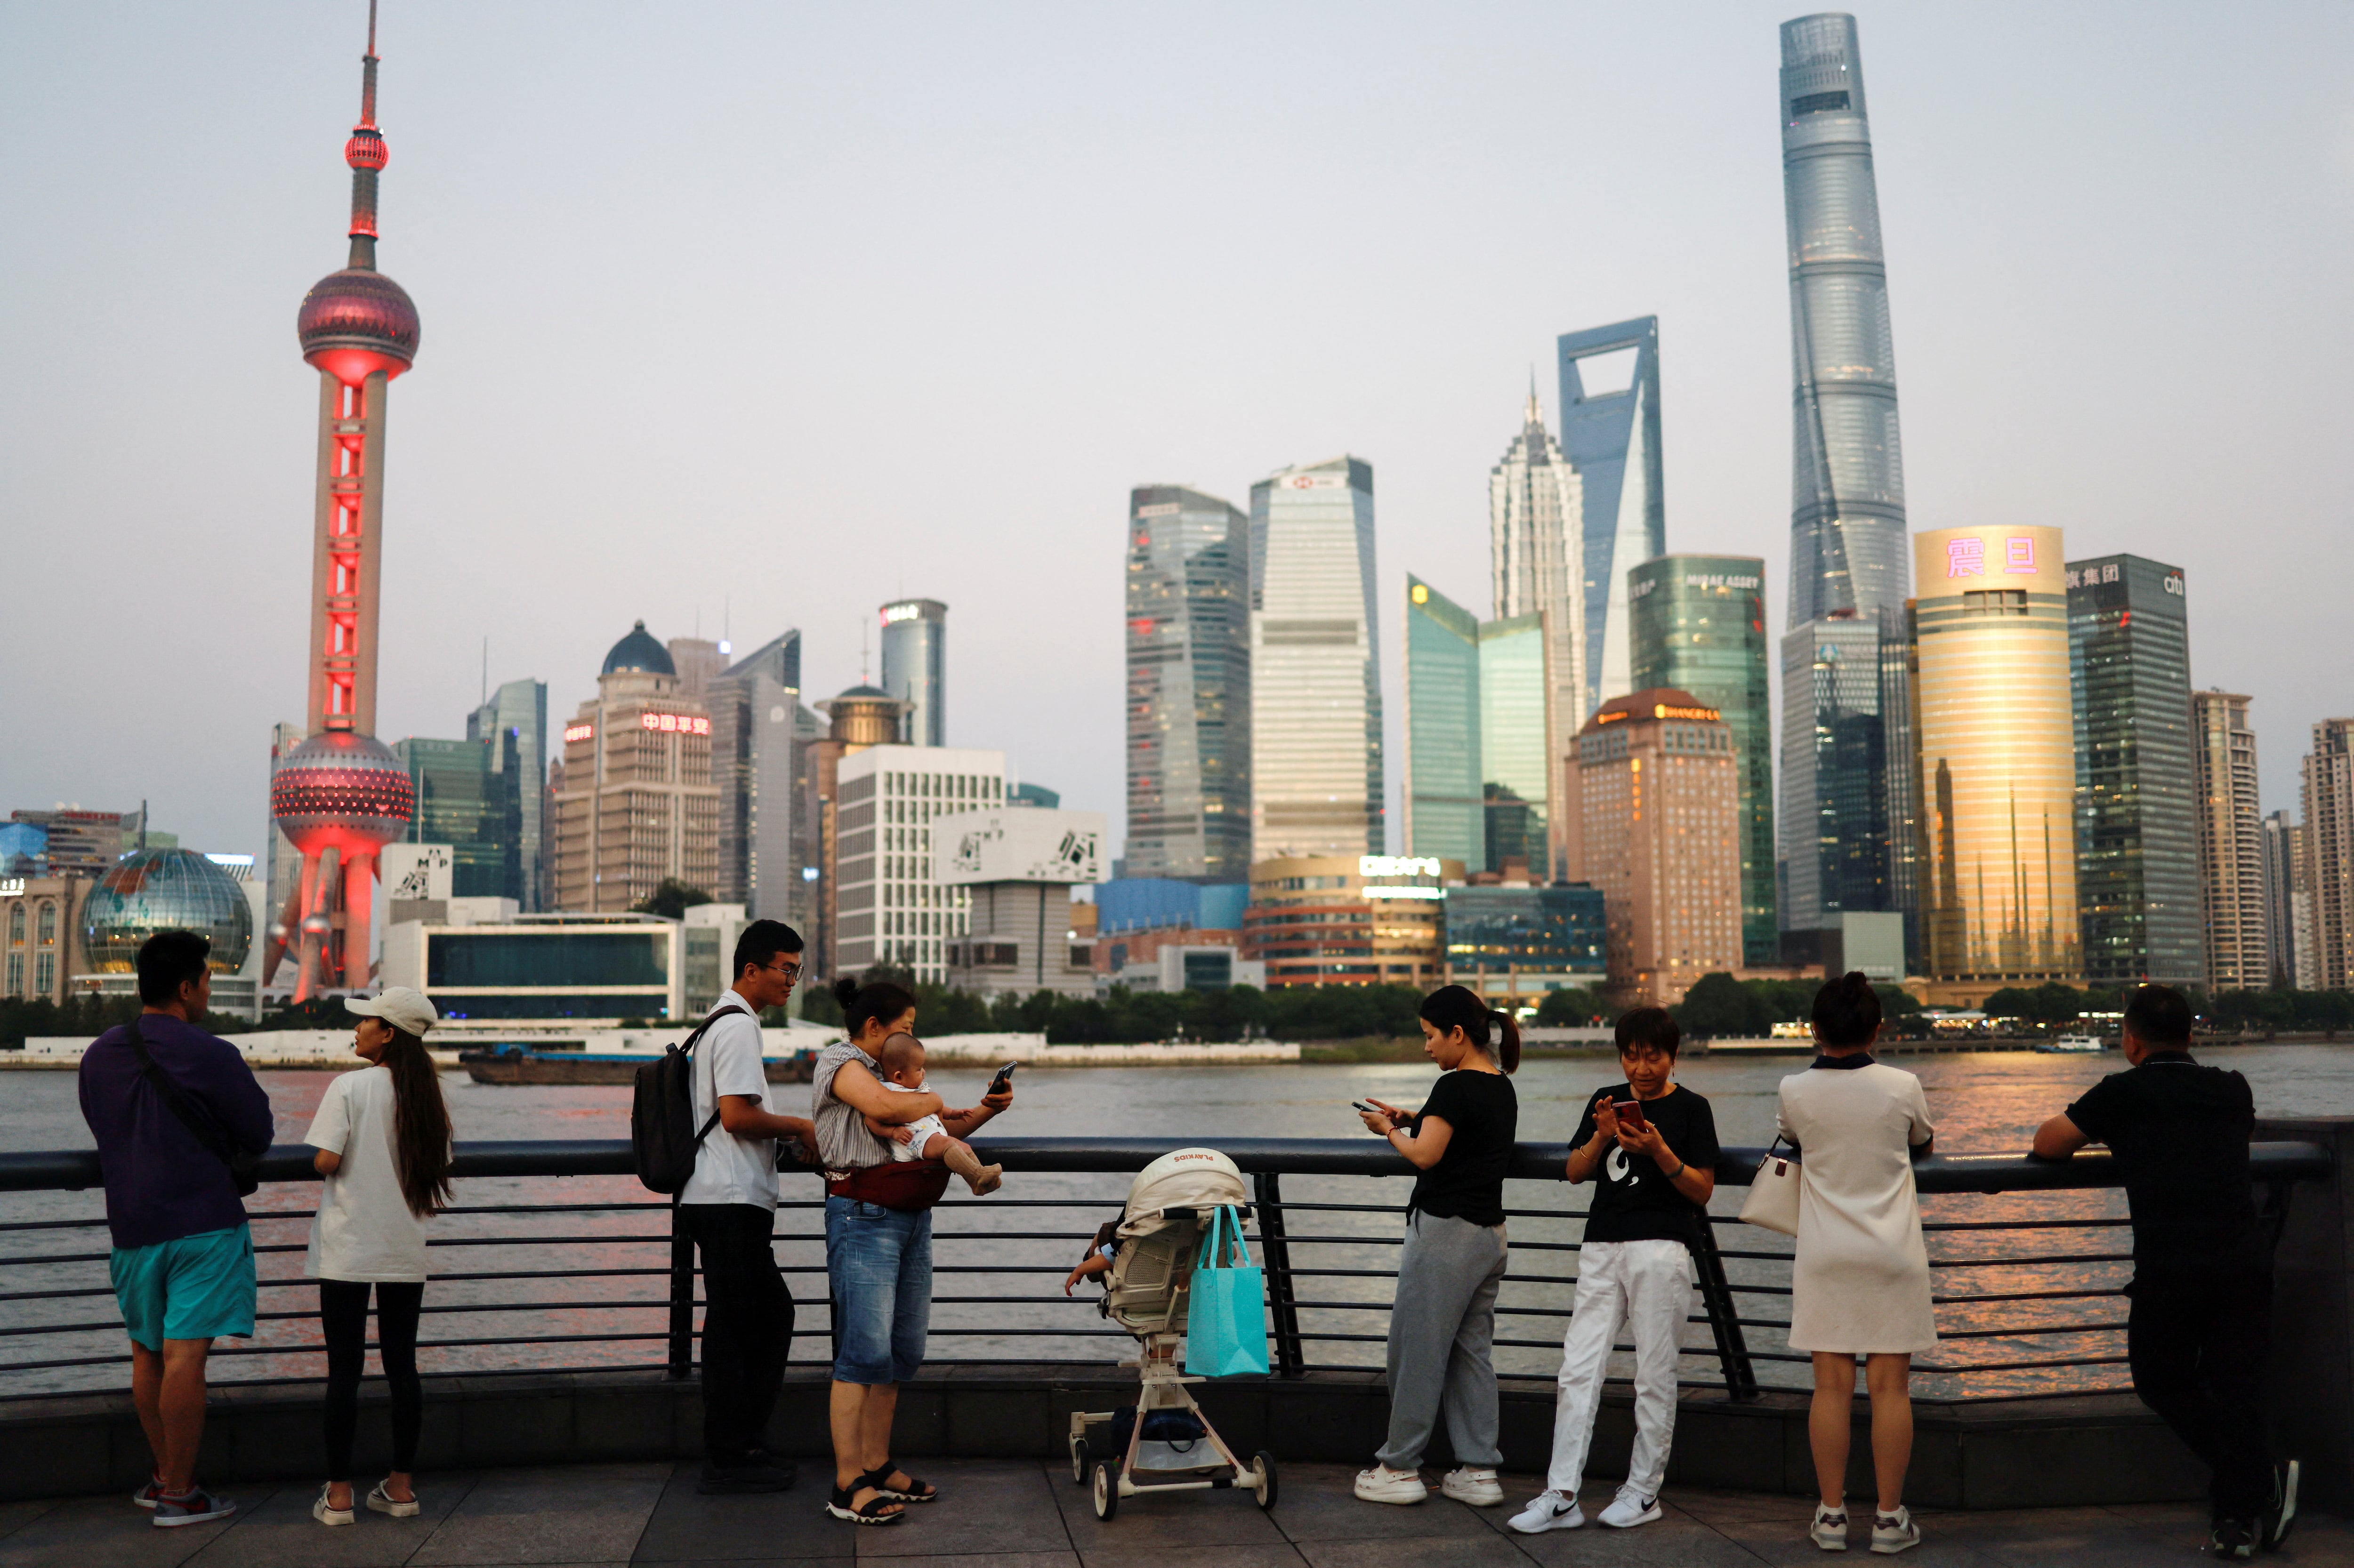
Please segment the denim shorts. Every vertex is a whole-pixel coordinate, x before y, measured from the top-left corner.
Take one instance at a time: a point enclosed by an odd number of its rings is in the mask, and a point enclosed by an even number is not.
[[[826,1202],[827,1255],[835,1351],[832,1377],[835,1382],[870,1385],[898,1384],[914,1379],[924,1359],[932,1286],[931,1212],[906,1213],[862,1201],[830,1195]]]
[[[248,1225],[236,1226],[136,1248],[112,1250],[110,1262],[111,1278],[130,1339],[150,1351],[160,1351],[164,1340],[206,1340],[227,1335],[251,1337],[254,1330],[257,1291],[255,1255]]]

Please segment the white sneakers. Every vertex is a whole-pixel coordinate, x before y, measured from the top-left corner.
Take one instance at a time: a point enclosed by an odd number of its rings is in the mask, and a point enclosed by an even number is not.
[[[1378,1462],[1375,1466],[1358,1474],[1353,1488],[1354,1496],[1359,1499],[1373,1502],[1401,1505],[1418,1504],[1426,1499],[1428,1490],[1416,1470],[1395,1471]]]
[[[1819,1503],[1810,1524],[1809,1537],[1818,1547],[1828,1552],[1843,1552],[1848,1549],[1848,1517],[1843,1509],[1835,1510]]]
[[[1445,1496],[1475,1507],[1490,1507],[1500,1505],[1503,1500],[1503,1491],[1494,1468],[1463,1466],[1447,1474],[1442,1480],[1441,1490]]]
[[[1522,1511],[1508,1521],[1510,1528],[1519,1533],[1534,1534],[1551,1531],[1580,1528],[1586,1521],[1575,1499],[1554,1490],[1547,1490],[1537,1497]]]
[[[1628,1529],[1663,1519],[1663,1511],[1659,1506],[1657,1499],[1622,1489],[1611,1503],[1597,1515],[1598,1522],[1609,1528]]]
[[[1913,1520],[1907,1508],[1901,1505],[1893,1514],[1876,1513],[1871,1550],[1875,1553],[1893,1554],[1918,1545],[1922,1539],[1920,1529]]]

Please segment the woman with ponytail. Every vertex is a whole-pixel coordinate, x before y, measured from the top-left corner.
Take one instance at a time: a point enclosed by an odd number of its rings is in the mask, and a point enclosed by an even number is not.
[[[1871,1549],[1885,1555],[1917,1545],[1921,1534],[1902,1500],[1913,1438],[1908,1375],[1912,1354],[1935,1347],[1930,1275],[1911,1161],[1929,1152],[1935,1133],[1919,1078],[1875,1061],[1871,1052],[1882,1022],[1882,1006],[1865,974],[1852,971],[1822,986],[1812,1006],[1812,1025],[1819,1054],[1808,1069],[1781,1080],[1778,1133],[1801,1151],[1803,1176],[1793,1273],[1790,1349],[1811,1353],[1815,1387],[1809,1415],[1810,1444],[1821,1496],[1809,1535],[1824,1550],[1846,1550],[1850,1527],[1844,1502],[1857,1360],[1862,1358],[1872,1406],[1871,1440],[1878,1498]]]
[[[1515,1021],[1458,984],[1432,992],[1419,1009],[1426,1053],[1443,1071],[1419,1111],[1411,1113],[1373,1099],[1362,1120],[1419,1171],[1410,1202],[1386,1351],[1392,1405],[1387,1439],[1373,1467],[1358,1474],[1353,1492],[1362,1500],[1398,1504],[1419,1503],[1428,1494],[1417,1468],[1442,1408],[1458,1467],[1442,1480],[1444,1495],[1480,1507],[1500,1503],[1498,1393],[1491,1356],[1496,1301],[1508,1258],[1501,1189],[1517,1134],[1517,1099],[1510,1078],[1521,1058]]]
[[[399,1518],[419,1513],[411,1475],[422,1419],[422,1389],[416,1364],[416,1341],[428,1263],[424,1224],[448,1204],[452,1156],[451,1120],[423,1036],[439,1022],[432,1001],[409,987],[388,987],[373,1001],[345,998],[345,1008],[359,1017],[353,1050],[371,1065],[332,1080],[304,1140],[317,1151],[313,1163],[324,1181],[311,1228],[304,1274],[319,1280],[320,1315],[328,1360],[324,1443],[329,1478],[313,1507],[313,1517],[331,1526],[354,1522],[352,1462],[370,1293],[375,1292],[380,1356],[391,1396],[392,1460],[390,1474],[366,1497],[368,1509]]]

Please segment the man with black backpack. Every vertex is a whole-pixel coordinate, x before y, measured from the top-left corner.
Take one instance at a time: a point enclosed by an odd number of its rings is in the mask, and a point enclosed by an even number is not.
[[[78,1075],[80,1106],[100,1153],[112,1248],[109,1272],[132,1344],[133,1404],[156,1462],[149,1481],[133,1495],[159,1528],[175,1528],[228,1517],[235,1503],[194,1485],[193,1473],[205,1424],[207,1358],[214,1337],[252,1335],[256,1305],[256,1260],[240,1195],[252,1190],[250,1164],[271,1145],[274,1125],[269,1099],[236,1047],[199,1028],[210,1004],[209,940],[200,934],[173,929],[150,937],[135,959],[143,1012],[133,1022],[105,1031],[86,1051]]]
[[[795,1467],[766,1451],[766,1429],[780,1390],[795,1319],[793,1299],[774,1257],[772,1240],[780,1139],[795,1140],[803,1151],[816,1147],[812,1125],[807,1118],[770,1113],[758,1014],[785,1003],[800,977],[804,942],[790,926],[763,918],[745,927],[734,951],[735,984],[712,1009],[691,1048],[691,1118],[696,1136],[694,1171],[678,1192],[677,1224],[700,1252],[706,1305],[701,1359],[706,1461],[697,1491],[707,1494],[778,1492],[792,1486]]]

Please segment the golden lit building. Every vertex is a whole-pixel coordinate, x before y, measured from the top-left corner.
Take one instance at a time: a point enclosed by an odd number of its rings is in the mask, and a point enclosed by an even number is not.
[[[1432,990],[1445,981],[1445,885],[1464,883],[1466,864],[1455,858],[1366,856],[1279,857],[1254,863],[1242,934],[1242,958],[1266,963],[1267,986],[1408,984]]]
[[[561,770],[551,791],[556,821],[551,877],[554,909],[569,912],[626,912],[671,877],[708,891],[718,876],[718,790],[712,781],[711,720],[705,704],[683,693],[671,654],[639,624],[608,653],[596,698],[583,704],[564,731]]]
[[[1631,1005],[1673,1005],[1704,973],[1737,970],[1744,966],[1739,756],[1732,728],[1715,710],[1679,688],[1655,687],[1606,702],[1580,730],[1569,769],[1569,876],[1601,889],[1605,901],[1606,988],[1613,1000]]]
[[[2077,979],[2082,971],[2074,856],[2075,757],[2062,534],[2055,527],[2018,525],[1929,531],[1914,536],[1916,597],[1908,606],[1913,724],[1915,740],[1922,941],[1933,1002],[1974,1003],[1999,986]]]
[[[2263,820],[2259,802],[2256,741],[2249,722],[2250,696],[2211,690],[2191,694],[2191,729],[2194,747],[2199,850],[2207,959],[2206,983],[2210,991],[2268,987],[2274,967],[2270,948]]]

